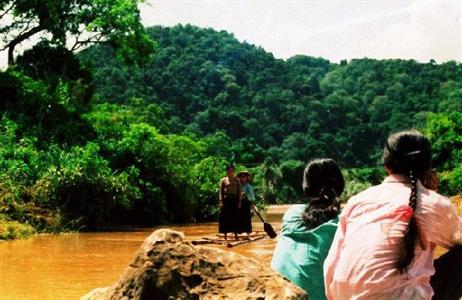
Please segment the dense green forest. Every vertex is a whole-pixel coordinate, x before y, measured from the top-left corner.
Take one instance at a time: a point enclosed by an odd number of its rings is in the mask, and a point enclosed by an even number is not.
[[[337,159],[344,168],[348,183],[344,198],[382,180],[384,174],[380,164],[381,147],[389,132],[410,127],[420,128],[433,140],[435,164],[441,179],[440,191],[449,195],[460,193],[462,183],[462,66],[455,62],[441,64],[399,60],[357,59],[336,64],[323,59],[300,55],[285,60],[277,59],[263,49],[239,41],[226,32],[181,25],[169,28],[155,27],[135,33],[141,37],[142,44],[105,42],[77,53],[55,40],[43,41],[17,57],[7,70],[0,72],[0,102],[2,113],[0,123],[0,238],[9,238],[36,231],[51,231],[93,229],[122,224],[150,225],[163,223],[211,220],[216,216],[218,182],[227,163],[236,163],[239,169],[251,169],[260,204],[301,202],[300,180],[304,164],[312,158],[327,156]]]
[[[356,59],[335,64],[321,58],[298,55],[286,60],[277,59],[263,49],[238,40],[225,31],[178,25],[170,28],[158,27],[148,28],[148,34],[159,44],[152,58],[144,67],[129,67],[119,62],[110,47],[94,47],[79,54],[82,62],[93,70],[97,102],[130,105],[130,101],[141,101],[158,105],[166,121],[162,130],[197,138],[208,137],[216,147],[215,153],[229,161],[234,161],[250,167],[263,165],[272,168],[278,195],[270,198],[284,202],[300,198],[300,175],[305,162],[315,157],[331,157],[339,161],[344,168],[353,169],[349,173],[361,179],[377,183],[384,176],[379,163],[383,143],[390,132],[411,128],[421,128],[436,141],[435,167],[444,172],[442,179],[442,191],[451,194],[459,192],[450,171],[460,162],[462,95],[462,66],[454,61],[438,65],[433,61],[422,63],[411,60],[390,60]]]
[[[324,59],[298,55],[285,61],[277,59],[263,49],[236,40],[231,34],[187,25],[168,28],[156,27],[147,29],[150,36],[159,43],[151,61],[144,68],[129,68],[119,63],[108,48],[98,47],[82,53],[82,60],[93,67],[96,90],[101,101],[113,103],[127,103],[134,98],[158,104],[169,120],[170,130],[177,133],[184,133],[200,137],[222,131],[232,142],[230,158],[243,163],[262,163],[268,156],[278,163],[287,160],[306,161],[313,157],[330,156],[342,162],[344,167],[360,167],[377,164],[384,139],[389,132],[405,128],[422,126],[425,122],[427,113],[462,111],[462,66],[454,62],[439,64],[400,60],[387,60],[357,59],[335,65]]]

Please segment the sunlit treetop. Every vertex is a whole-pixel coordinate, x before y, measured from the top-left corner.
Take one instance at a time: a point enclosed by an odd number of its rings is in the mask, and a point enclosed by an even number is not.
[[[120,55],[127,61],[131,63],[142,62],[153,50],[154,42],[149,39],[141,22],[138,7],[139,0],[2,0],[0,4],[0,50],[8,50],[8,62],[10,66],[14,63],[16,46],[29,39],[45,40],[55,45],[64,46],[73,52],[91,44],[102,42],[108,42],[117,47]]]

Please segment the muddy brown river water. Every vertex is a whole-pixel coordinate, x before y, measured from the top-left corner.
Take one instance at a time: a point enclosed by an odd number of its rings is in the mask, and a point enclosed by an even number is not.
[[[115,232],[67,234],[37,236],[26,240],[8,241],[0,242],[0,300],[31,299],[78,299],[94,288],[111,285],[121,274],[130,261],[144,239],[154,230],[163,227],[134,229]],[[252,243],[240,245],[229,249],[250,257],[254,257],[269,265],[276,241],[266,238]],[[199,224],[165,227],[184,232],[188,240],[197,239],[203,236],[216,234],[218,223]],[[256,230],[263,230],[261,225],[255,222],[254,226]],[[274,225],[276,230],[279,230],[280,223]],[[226,248],[218,245],[214,247]]]
[[[95,288],[108,286],[114,282],[131,260],[144,239],[151,234],[153,230],[160,228],[168,228],[184,232],[188,240],[193,240],[204,236],[216,234],[218,223],[207,223],[176,226],[134,229],[112,232],[51,235],[40,235],[26,240],[8,241],[0,242],[0,300],[33,299],[55,299],[59,300],[78,299],[83,295]],[[266,238],[252,243],[241,245],[228,249],[256,259],[269,266],[276,240]],[[287,206],[269,207],[268,220],[278,232],[280,229],[280,220]],[[254,219],[254,230],[262,231],[262,224]],[[454,201],[462,214],[462,197]],[[439,249],[437,255],[443,252]]]

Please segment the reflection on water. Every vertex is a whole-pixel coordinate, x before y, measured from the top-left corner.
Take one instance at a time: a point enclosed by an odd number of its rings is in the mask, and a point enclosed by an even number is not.
[[[114,282],[132,259],[134,254],[144,239],[152,232],[153,228],[119,232],[69,234],[61,235],[47,235],[39,236],[26,240],[0,242],[0,299],[78,299],[83,295],[94,288],[108,286]],[[240,245],[230,249],[244,255],[254,257],[269,264],[275,242],[269,239],[265,239],[251,244]],[[184,232],[189,240],[216,233],[217,223],[209,223],[180,226],[169,226],[168,228]],[[261,225],[254,223],[255,230],[263,230]],[[279,229],[276,223],[275,229]]]

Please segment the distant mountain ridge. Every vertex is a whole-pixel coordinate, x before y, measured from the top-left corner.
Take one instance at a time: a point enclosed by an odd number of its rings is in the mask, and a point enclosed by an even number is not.
[[[183,132],[193,135],[202,136],[221,131],[226,134],[230,149],[240,163],[259,163],[269,156],[276,161],[295,160],[306,161],[313,157],[328,156],[339,160],[344,166],[355,167],[377,164],[383,142],[389,132],[423,125],[427,112],[441,112],[462,111],[462,67],[460,63],[448,62],[443,64],[421,63],[411,60],[390,60],[356,59],[335,64],[325,59],[299,55],[286,60],[277,59],[260,47],[240,42],[230,33],[201,28],[190,25],[179,25],[172,27],[152,27],[147,30],[158,44],[150,62],[142,68],[121,65],[109,47],[91,47],[80,54],[81,60],[92,67],[98,97],[104,102],[127,104],[133,98],[140,98],[149,103],[158,103],[168,118],[171,132]]]

